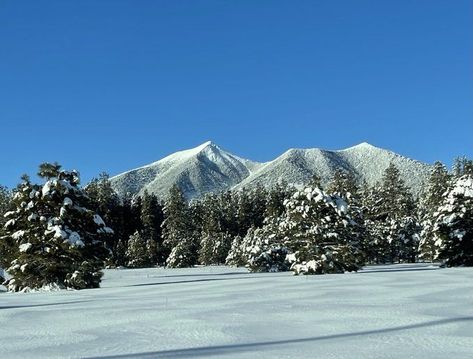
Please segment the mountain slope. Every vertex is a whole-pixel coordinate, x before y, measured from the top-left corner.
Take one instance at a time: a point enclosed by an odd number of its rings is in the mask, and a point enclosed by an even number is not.
[[[419,194],[423,184],[427,181],[430,171],[429,165],[401,156],[393,152],[364,143],[340,151],[329,151],[318,149],[290,149],[271,162],[260,163],[244,159],[225,151],[215,144],[209,141],[195,148],[174,153],[152,164],[126,172],[111,178],[114,189],[122,196],[127,193],[141,194],[146,190],[164,199],[172,185],[176,184],[181,188],[188,199],[200,197],[205,193],[231,189],[237,190],[246,187],[250,188],[259,184],[269,187],[283,180],[291,184],[300,185],[306,183],[316,174],[321,177],[323,185],[328,182],[339,167],[353,173],[360,182],[365,181],[371,185],[381,180],[384,171],[392,161],[399,169],[402,177],[415,195]]]
[[[172,185],[177,184],[183,191],[188,199],[200,196],[208,192],[223,190],[230,188],[240,182],[250,174],[251,170],[258,168],[259,164],[233,155],[223,150],[212,142],[209,141],[195,148],[177,152],[149,165],[129,171],[111,178],[112,185],[119,195],[123,196],[127,193],[136,194],[141,194],[146,190],[157,195],[162,198],[166,196]]]
[[[428,178],[430,171],[429,165],[401,156],[393,152],[378,148],[367,143],[363,143],[356,146],[337,151],[329,151],[318,149],[290,149],[274,160],[265,164],[255,171],[234,187],[236,189],[253,186],[260,184],[271,186],[282,180],[296,185],[306,183],[316,174],[322,179],[322,184],[329,182],[336,170],[340,168],[353,173],[360,183],[366,181],[370,186],[381,180],[385,169],[393,162],[399,169],[402,177],[414,194],[418,195],[422,186]]]

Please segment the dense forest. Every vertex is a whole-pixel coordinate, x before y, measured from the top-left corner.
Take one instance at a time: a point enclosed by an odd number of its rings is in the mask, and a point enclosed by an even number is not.
[[[103,268],[127,267],[131,268],[161,266],[172,267],[189,267],[197,265],[217,265],[246,266],[251,272],[292,271],[296,274],[340,273],[357,270],[366,264],[435,261],[445,266],[473,265],[473,160],[457,158],[451,171],[439,162],[434,163],[429,181],[419,198],[414,198],[401,178],[395,165],[391,164],[385,171],[382,181],[374,186],[358,183],[353,175],[339,169],[324,189],[316,176],[302,188],[282,182],[270,189],[262,187],[208,194],[202,198],[188,202],[179,188],[174,186],[164,201],[149,193],[121,198],[114,192],[107,174],[102,174],[85,186],[81,187],[79,172],[63,170],[59,164],[43,163],[37,172],[43,183],[33,183],[26,174],[14,190],[0,186],[0,266],[6,270],[4,285],[11,291],[26,291],[45,287],[81,289],[99,287]]]

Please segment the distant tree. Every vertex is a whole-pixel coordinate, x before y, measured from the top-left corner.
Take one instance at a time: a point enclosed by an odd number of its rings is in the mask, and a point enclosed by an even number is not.
[[[433,261],[435,256],[434,223],[435,222],[434,215],[444,200],[444,195],[448,188],[450,180],[451,179],[446,167],[442,163],[437,161],[434,165],[430,176],[426,191],[423,193],[420,209],[421,222],[422,224],[421,238],[419,245],[420,258],[429,261]]]
[[[455,178],[458,178],[466,174],[473,175],[473,160],[468,159],[464,156],[454,158],[454,162],[452,168],[452,173]]]
[[[126,235],[124,228],[125,224],[123,208],[117,193],[113,190],[109,175],[103,171],[98,178],[94,178],[85,188],[85,192],[89,197],[91,201],[90,207],[99,214],[107,224],[114,228],[114,232],[105,236],[105,240],[109,249],[111,249],[110,255],[107,261],[109,265],[120,265],[123,261],[123,253],[120,252],[120,245],[119,243]]]
[[[146,243],[148,261],[150,265],[163,264],[165,263],[166,256],[166,252],[163,246],[163,243],[161,229],[161,224],[163,223],[164,217],[163,211],[156,196],[145,191],[142,197],[141,213],[142,235]]]
[[[126,253],[127,262],[127,266],[133,268],[141,268],[150,266],[150,260],[147,246],[147,242],[139,231],[137,231],[129,237],[128,243],[128,247]]]
[[[322,182],[322,181],[321,177],[317,174],[313,174],[311,178],[307,184],[307,187],[318,188],[323,189]]]
[[[327,186],[326,192],[331,194],[335,194],[341,197],[350,202],[352,202],[359,199],[359,193],[360,189],[358,185],[355,177],[352,173],[340,168],[335,171],[335,172],[331,180]]]
[[[285,199],[289,197],[290,191],[286,182],[281,182],[272,187],[268,192],[267,199],[265,214],[265,217],[278,217],[283,214],[285,209],[284,204]]]
[[[411,240],[418,240],[419,236],[414,233],[407,234],[408,231],[413,229],[420,230],[419,224],[412,225],[413,222],[419,222],[415,216],[416,210],[415,202],[412,195],[401,178],[399,170],[392,162],[385,171],[383,177],[382,182],[364,194],[363,203],[366,219],[365,223],[368,231],[368,236],[371,240],[366,251],[369,256],[369,260],[373,262],[380,263],[392,262],[406,260],[401,253],[410,253],[412,245],[417,249],[418,243],[412,243]],[[409,255],[408,258],[414,258]],[[409,238],[408,242],[405,238]]]
[[[190,210],[182,192],[176,184],[170,190],[168,198],[165,203],[164,210],[164,220],[162,226],[163,243],[166,250],[170,253],[166,261],[167,267],[182,267],[191,266],[197,263],[198,251],[198,240],[200,236],[199,232],[194,230],[192,219],[190,215]]]
[[[237,235],[233,240],[231,246],[230,251],[229,251],[225,261],[226,265],[237,267],[243,266],[247,263],[244,254],[242,245],[243,241],[243,239],[241,236]]]

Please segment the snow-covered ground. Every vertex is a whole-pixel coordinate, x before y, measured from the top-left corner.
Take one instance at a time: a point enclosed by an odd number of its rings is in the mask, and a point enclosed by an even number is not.
[[[185,358],[189,357],[246,358],[473,358],[473,268],[439,269],[426,263],[389,266],[372,266],[360,272],[340,275],[306,276],[295,277],[288,273],[249,274],[243,269],[213,267],[178,269],[107,270],[101,289],[92,290],[21,294],[0,293],[0,358],[110,357]]]

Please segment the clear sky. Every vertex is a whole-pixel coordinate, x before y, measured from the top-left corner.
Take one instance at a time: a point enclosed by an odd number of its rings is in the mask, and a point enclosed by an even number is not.
[[[82,172],[84,182],[102,171],[114,174],[155,161],[174,151],[193,147],[209,139],[237,155],[261,161],[272,159],[291,147],[341,149],[364,141],[428,163],[438,159],[449,164],[455,155],[473,156],[473,1],[469,0],[236,0],[232,1],[72,0],[0,0],[0,184],[14,186],[22,173],[34,174],[42,161],[59,161],[67,169],[75,168]]]

